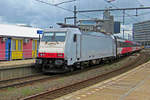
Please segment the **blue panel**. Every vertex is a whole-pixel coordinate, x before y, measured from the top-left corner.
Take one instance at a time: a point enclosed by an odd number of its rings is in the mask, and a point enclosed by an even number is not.
[[[37,34],[43,34],[43,31],[41,30],[37,30]]]
[[[11,58],[11,39],[9,37],[6,42],[6,52],[5,50],[6,56],[5,54],[6,60],[10,60]]]
[[[38,54],[39,46],[39,41],[37,41],[37,56],[38,58]]]
[[[114,22],[114,33],[120,33],[120,22]]]

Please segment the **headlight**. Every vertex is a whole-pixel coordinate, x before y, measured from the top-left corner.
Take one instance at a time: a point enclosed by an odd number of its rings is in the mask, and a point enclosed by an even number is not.
[[[41,53],[40,56],[45,56],[45,54],[43,53]]]
[[[62,57],[64,55],[62,53],[58,53],[57,55],[58,57]]]

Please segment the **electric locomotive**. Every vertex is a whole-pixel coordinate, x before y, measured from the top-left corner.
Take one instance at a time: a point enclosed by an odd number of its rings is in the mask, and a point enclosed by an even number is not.
[[[99,32],[95,32],[87,31],[88,32],[83,31],[78,28],[62,28],[56,29],[50,28],[52,29],[46,29],[43,31],[43,35],[39,46],[39,50],[38,57],[36,60],[36,64],[41,68],[43,72],[50,73],[59,73],[68,71],[72,71],[76,68],[83,68],[82,64],[84,63],[93,64],[99,64],[102,60],[113,59],[117,57],[118,55],[122,55],[136,51],[140,49],[140,45],[134,42],[121,39],[118,38],[111,34],[107,34]]]

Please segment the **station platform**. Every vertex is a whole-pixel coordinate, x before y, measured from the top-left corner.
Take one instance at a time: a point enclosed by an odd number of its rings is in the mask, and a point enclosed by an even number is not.
[[[35,59],[28,59],[26,60],[21,60],[5,61],[0,61],[0,81],[12,79],[23,77],[29,76],[34,74],[38,72],[33,68],[32,67],[35,63]]]
[[[120,75],[107,80],[101,82],[92,86],[82,89],[67,95],[61,97],[54,100],[150,100],[150,61],[137,67],[127,72]]]
[[[15,66],[16,67],[22,65],[30,65],[35,63],[35,59],[27,59],[25,60],[20,60],[6,61],[0,61],[0,69],[3,68],[14,67]]]

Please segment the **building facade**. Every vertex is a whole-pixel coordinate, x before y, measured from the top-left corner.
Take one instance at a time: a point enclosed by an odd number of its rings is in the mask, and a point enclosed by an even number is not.
[[[134,41],[141,43],[142,45],[146,47],[150,47],[150,20],[146,21],[133,24],[133,37]]]
[[[41,29],[29,27],[19,26],[14,25],[0,24],[0,60],[9,60],[24,59],[35,58],[37,57],[39,40],[39,35],[37,34],[37,30],[41,30]]]

